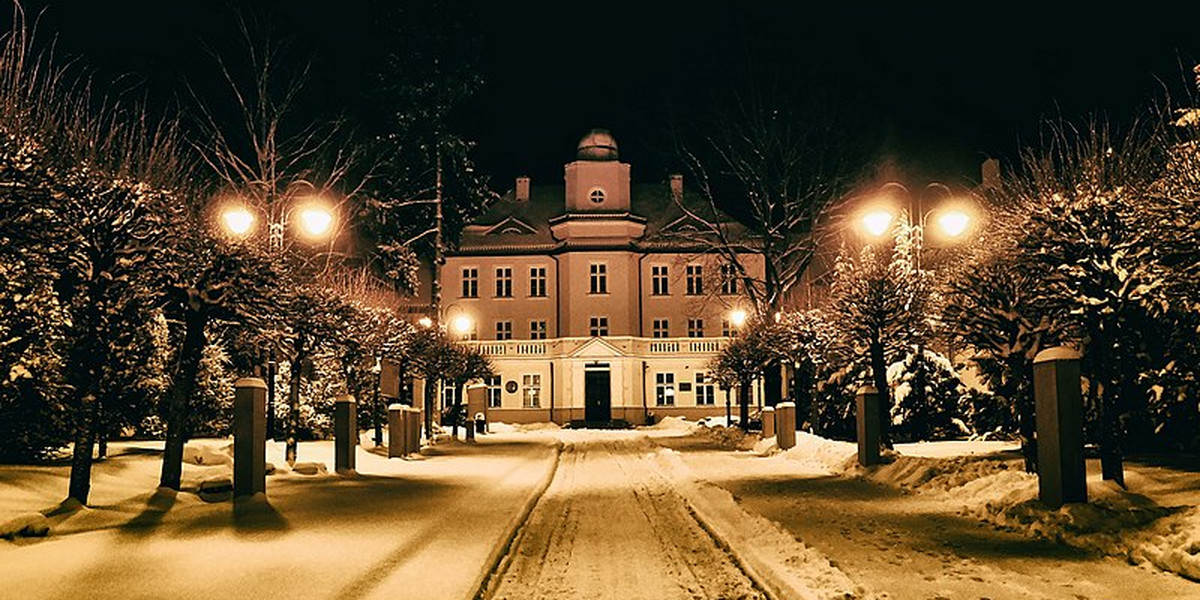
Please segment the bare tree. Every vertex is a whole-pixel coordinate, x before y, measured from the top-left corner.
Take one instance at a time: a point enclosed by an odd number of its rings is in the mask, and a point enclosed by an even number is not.
[[[193,92],[200,135],[194,143],[210,170],[222,181],[228,194],[266,219],[269,229],[265,247],[267,254],[285,266],[294,285],[280,288],[289,298],[282,303],[281,329],[265,336],[271,352],[284,351],[291,366],[286,456],[291,463],[295,460],[301,362],[309,356],[315,341],[310,336],[332,330],[332,322],[318,327],[314,310],[325,306],[316,282],[339,266],[340,253],[334,248],[349,220],[349,201],[360,192],[371,169],[360,147],[354,143],[340,117],[321,118],[296,112],[309,72],[308,63],[295,63],[268,29],[261,31],[243,19],[237,20],[245,58],[232,63],[217,53],[212,54],[228,92],[224,111],[215,111],[213,101]],[[310,197],[335,206],[334,230],[324,251],[313,253],[295,243],[285,243],[286,226],[297,206]],[[267,403],[275,406],[273,374]],[[220,117],[226,114],[234,114],[232,122]]]
[[[809,90],[792,94],[777,87],[763,93],[759,87],[715,101],[707,116],[689,124],[697,133],[678,139],[678,154],[694,177],[701,196],[700,203],[678,198],[676,204],[697,226],[697,231],[678,234],[686,240],[719,254],[734,269],[759,316],[768,318],[784,308],[790,293],[796,288],[823,240],[821,226],[829,208],[844,195],[863,165],[862,146],[845,135],[844,121],[852,115],[842,114],[832,98],[824,98]],[[746,257],[760,255],[764,262],[763,276],[756,276]]]

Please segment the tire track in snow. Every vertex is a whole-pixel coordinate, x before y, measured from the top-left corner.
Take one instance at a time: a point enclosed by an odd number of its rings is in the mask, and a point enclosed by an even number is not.
[[[646,438],[610,433],[584,432],[570,435],[558,472],[517,537],[485,597],[500,599],[517,598],[765,598],[765,594],[696,518],[686,500],[672,489],[673,485],[651,462],[654,448]]]

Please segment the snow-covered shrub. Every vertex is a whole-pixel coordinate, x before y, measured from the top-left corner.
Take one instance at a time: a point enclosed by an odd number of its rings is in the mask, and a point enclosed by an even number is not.
[[[892,392],[891,423],[895,441],[921,441],[965,436],[971,433],[958,409],[966,393],[966,388],[946,357],[926,349],[920,358],[916,352],[910,352],[900,361],[892,364],[888,370],[888,382]],[[925,394],[914,393],[914,388],[920,380],[918,369],[923,369]]]

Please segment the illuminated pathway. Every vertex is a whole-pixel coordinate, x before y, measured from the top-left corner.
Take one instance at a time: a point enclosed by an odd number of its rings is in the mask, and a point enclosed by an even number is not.
[[[529,517],[492,598],[514,599],[559,598],[689,598],[764,598],[731,558],[698,523],[685,502],[655,464],[655,447],[643,436],[618,432],[563,432],[564,448],[554,480]]]

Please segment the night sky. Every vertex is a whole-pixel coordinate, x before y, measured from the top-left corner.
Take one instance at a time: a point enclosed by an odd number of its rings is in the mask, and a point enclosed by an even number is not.
[[[538,7],[515,7],[504,1],[477,4],[447,3],[474,34],[486,87],[455,116],[459,131],[478,142],[478,163],[503,190],[517,173],[557,182],[578,138],[591,127],[609,127],[622,145],[622,159],[634,163],[634,180],[657,181],[678,167],[670,155],[671,139],[666,126],[681,104],[701,102],[715,92],[735,85],[748,70],[825,90],[862,113],[861,123],[878,139],[874,154],[928,178],[962,181],[976,177],[979,162],[990,156],[1012,159],[1020,145],[1034,141],[1042,118],[1062,115],[1073,119],[1097,110],[1120,122],[1168,88],[1184,89],[1182,69],[1200,59],[1200,8],[1156,7],[1142,1],[1114,11],[1091,4],[1075,9],[981,1],[918,9],[914,3],[867,4],[847,1],[816,9],[796,1],[783,8],[766,3],[677,4],[609,2],[559,3]],[[124,74],[147,82],[153,98],[181,95],[186,80],[202,93],[212,84],[213,64],[202,48],[225,49],[234,37],[233,6],[268,19],[296,53],[314,57],[313,105],[354,115],[369,111],[369,91],[387,33],[377,18],[386,2],[292,0],[284,2],[134,1],[52,1],[26,4],[31,12],[46,4],[39,34],[57,34],[60,53],[81,58],[103,78]]]

